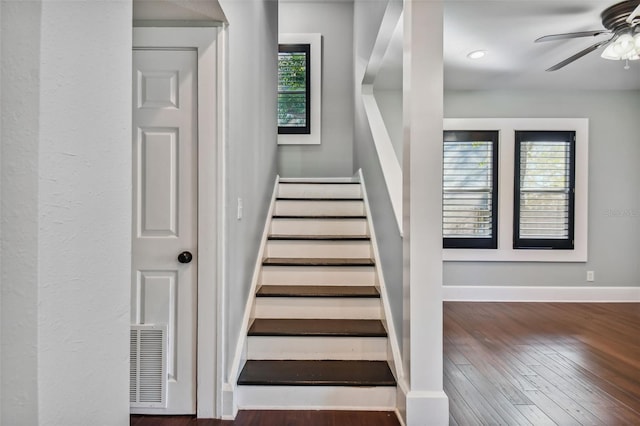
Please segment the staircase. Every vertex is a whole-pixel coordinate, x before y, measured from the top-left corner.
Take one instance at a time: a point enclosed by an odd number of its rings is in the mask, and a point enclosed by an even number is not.
[[[351,181],[310,181],[281,180],[278,186],[249,324],[246,343],[246,360],[238,379],[238,406],[242,409],[341,409],[394,410],[396,405],[396,382],[388,361],[390,352],[386,325],[362,188],[360,183]]]

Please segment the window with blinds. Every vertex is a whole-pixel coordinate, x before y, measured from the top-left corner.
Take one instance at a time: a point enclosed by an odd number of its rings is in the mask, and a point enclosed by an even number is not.
[[[575,131],[515,131],[515,175],[514,198],[514,249],[574,249],[575,161]]]
[[[444,131],[443,162],[443,248],[482,248],[493,249],[497,248],[497,211],[498,189],[498,131]]]
[[[280,44],[278,58],[278,133],[283,134],[310,134],[311,130],[310,116],[310,107],[311,103],[310,96],[310,44]]]

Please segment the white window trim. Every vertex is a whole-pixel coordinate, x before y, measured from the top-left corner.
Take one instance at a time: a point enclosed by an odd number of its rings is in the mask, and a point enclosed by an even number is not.
[[[284,33],[279,35],[279,44],[310,44],[311,68],[311,86],[310,90],[311,102],[311,134],[278,134],[277,140],[279,145],[317,145],[321,144],[321,110],[322,106],[321,99],[322,90],[321,85],[322,79],[321,52],[322,48],[321,44],[322,38],[321,34],[317,33]]]
[[[588,118],[550,118],[546,119],[520,118],[477,118],[473,119],[457,118],[444,119],[444,130],[499,130],[498,191],[498,249],[443,249],[443,261],[503,261],[542,262],[587,262],[588,224]],[[574,221],[575,233],[574,250],[524,249],[513,249],[513,222],[515,130],[563,130],[576,132],[576,172],[575,217]]]

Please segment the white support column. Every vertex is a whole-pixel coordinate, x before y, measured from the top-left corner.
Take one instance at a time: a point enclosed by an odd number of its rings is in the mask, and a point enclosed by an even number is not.
[[[409,390],[406,397],[406,422],[408,426],[424,425],[435,426],[449,424],[448,400],[443,390],[442,321],[442,248],[441,213],[443,89],[443,54],[442,50],[443,2],[436,0],[405,0],[404,21],[404,145],[403,162],[404,292],[403,357],[409,383]]]

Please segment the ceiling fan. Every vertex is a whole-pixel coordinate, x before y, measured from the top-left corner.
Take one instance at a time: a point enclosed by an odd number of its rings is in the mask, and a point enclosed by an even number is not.
[[[538,38],[534,42],[542,42],[585,37],[596,37],[602,35],[612,35],[606,40],[600,41],[547,69],[546,71],[556,71],[590,53],[604,46],[605,48],[601,56],[606,59],[627,61],[625,69],[629,68],[628,61],[640,59],[640,0],[627,0],[616,4],[604,10],[601,14],[602,25],[606,29],[549,35]]]

